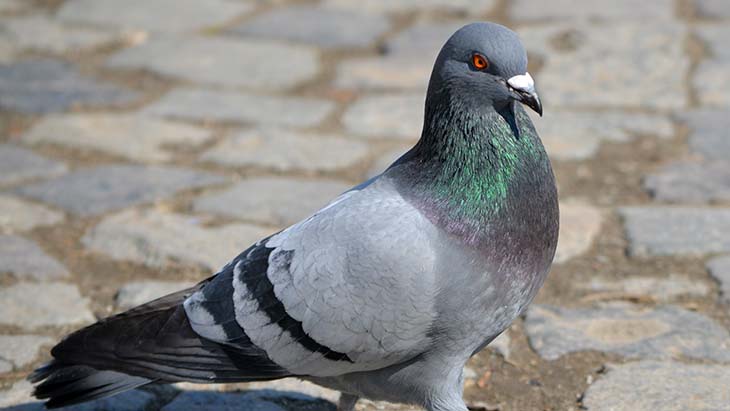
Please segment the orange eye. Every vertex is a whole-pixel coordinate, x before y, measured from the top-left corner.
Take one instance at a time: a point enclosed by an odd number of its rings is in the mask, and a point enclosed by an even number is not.
[[[478,54],[474,54],[472,57],[472,62],[474,67],[480,70],[488,69],[489,65],[489,64],[486,58]]]

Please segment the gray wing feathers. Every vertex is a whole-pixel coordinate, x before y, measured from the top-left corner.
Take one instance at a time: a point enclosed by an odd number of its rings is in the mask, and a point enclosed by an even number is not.
[[[311,217],[261,242],[237,257],[228,268],[227,289],[233,304],[210,301],[219,293],[202,291],[190,297],[185,306],[195,331],[215,341],[230,342],[231,331],[218,322],[233,319],[254,346],[261,348],[273,362],[296,375],[329,376],[381,368],[407,360],[423,352],[431,344],[429,332],[435,318],[435,285],[433,240],[437,235],[435,227],[397,193],[386,179],[378,179],[360,190],[347,192]]]

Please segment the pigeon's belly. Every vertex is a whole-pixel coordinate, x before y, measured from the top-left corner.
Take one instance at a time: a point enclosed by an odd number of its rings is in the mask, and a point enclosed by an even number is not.
[[[437,309],[439,321],[435,326],[441,336],[450,340],[450,344],[441,345],[453,350],[472,355],[507,328],[525,309],[534,298],[541,287],[549,270],[552,254],[542,249],[533,250],[515,245],[506,244],[502,247],[495,247],[489,254],[479,250],[455,246],[445,248],[439,257],[438,273],[440,292],[437,298]]]

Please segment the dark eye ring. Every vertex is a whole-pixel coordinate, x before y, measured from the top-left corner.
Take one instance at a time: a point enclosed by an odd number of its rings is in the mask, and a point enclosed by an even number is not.
[[[476,53],[472,55],[472,64],[476,69],[480,70],[484,70],[488,69],[489,65],[489,63],[487,59],[483,56],[480,54]]]

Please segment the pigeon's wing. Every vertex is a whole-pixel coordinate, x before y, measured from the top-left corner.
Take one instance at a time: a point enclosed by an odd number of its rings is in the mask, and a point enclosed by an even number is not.
[[[408,360],[421,353],[431,344],[429,332],[435,317],[434,308],[435,299],[433,238],[436,230],[427,219],[400,196],[387,180],[381,179],[364,188],[348,192],[308,219],[258,243],[229,263],[230,277],[220,277],[185,301],[186,312],[194,330],[206,338],[226,344],[233,344],[243,335],[266,353],[271,360],[295,375],[331,376],[349,372],[371,370]]]

